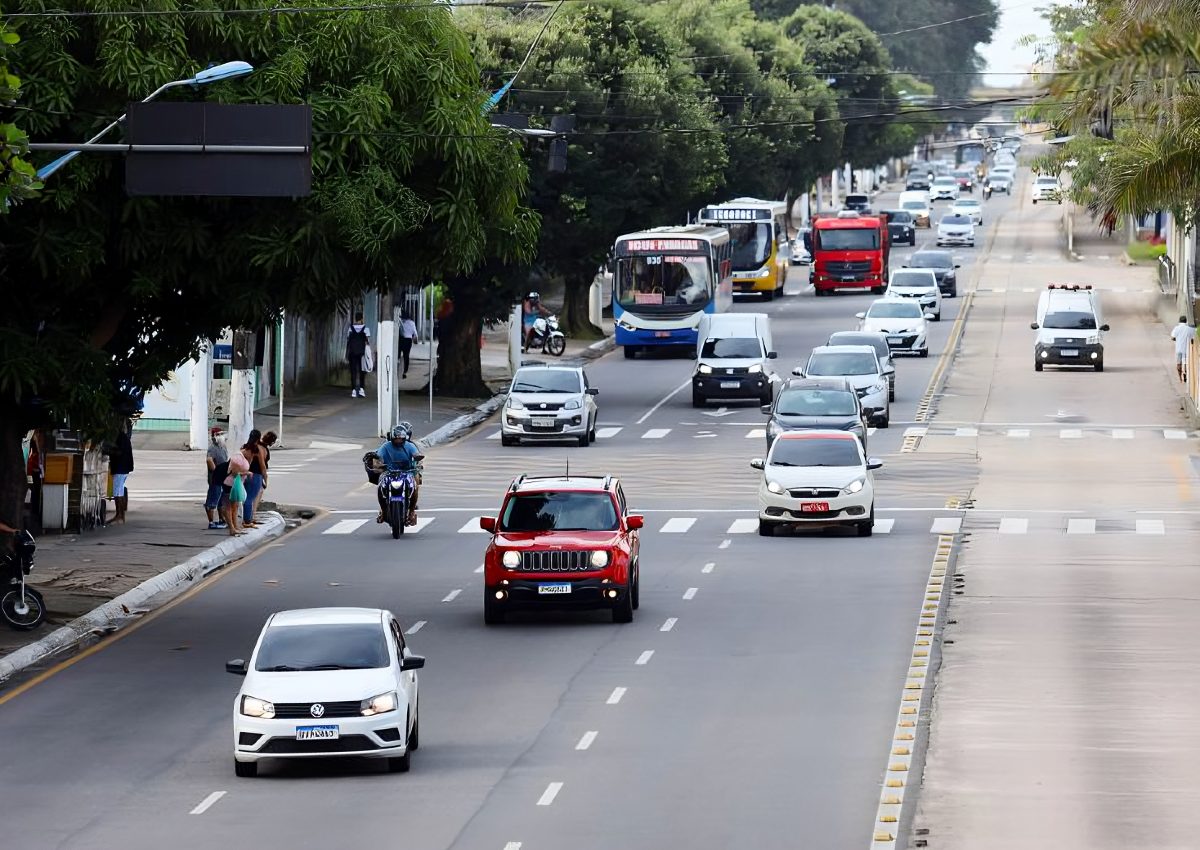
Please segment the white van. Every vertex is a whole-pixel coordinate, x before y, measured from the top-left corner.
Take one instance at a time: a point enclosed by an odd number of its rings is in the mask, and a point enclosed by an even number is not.
[[[931,210],[929,202],[929,196],[927,191],[905,191],[899,194],[897,209],[911,212],[916,227],[930,227]]]
[[[1103,320],[1099,295],[1091,286],[1051,284],[1039,296],[1036,319],[1030,326],[1036,333],[1034,370],[1040,373],[1045,365],[1093,367],[1097,373],[1104,370],[1103,336],[1110,328]]]
[[[772,404],[773,386],[779,380],[771,363],[777,356],[773,343],[769,316],[764,313],[703,314],[698,327],[697,363],[692,382],[692,405],[698,408],[715,399],[756,399],[760,405]]]

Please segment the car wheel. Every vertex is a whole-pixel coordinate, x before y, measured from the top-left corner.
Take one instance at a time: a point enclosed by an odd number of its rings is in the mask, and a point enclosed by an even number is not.
[[[1034,368],[1036,372],[1043,372],[1043,365],[1041,362],[1035,361]]]
[[[759,518],[758,530],[759,536],[768,537],[773,537],[775,533],[776,524]]]
[[[886,290],[886,286],[877,286],[872,288],[872,294],[882,295]]]
[[[775,294],[775,290],[767,290],[762,293],[762,300],[765,302],[774,300]]]
[[[257,776],[258,770],[258,766],[257,762],[241,762],[235,760],[235,776],[242,778],[253,778]]]
[[[590,442],[595,442],[597,438],[596,429],[596,423],[597,422],[593,421],[590,429],[588,434]]]
[[[1094,367],[1096,372],[1104,372],[1104,366],[1103,361],[1098,361]]]
[[[895,390],[894,385],[889,385],[889,402],[895,402]]]
[[[958,294],[957,292],[957,288],[955,286],[950,292],[948,297],[952,298],[956,298]]]
[[[929,355],[928,347],[919,351],[919,356],[926,359]]]
[[[405,773],[409,771],[411,762],[410,754],[407,751],[403,756],[387,758],[388,770],[394,773]]]
[[[413,727],[408,736],[407,750],[411,752],[419,749],[419,712],[414,720]]]
[[[859,537],[869,537],[873,535],[874,515],[874,508],[872,504],[869,519],[857,526],[857,532]]]
[[[491,598],[485,589],[484,608],[484,621],[486,625],[499,625],[504,623],[505,619],[505,612],[501,606]]]
[[[887,408],[885,408],[884,414],[876,419],[876,427],[880,429],[887,429],[890,425],[890,403]]]
[[[772,393],[769,389],[767,393],[759,398],[760,406],[771,405],[773,401]]]
[[[631,592],[632,608],[636,611],[640,605],[640,569],[635,567],[634,574],[634,579]]]
[[[589,434],[585,429],[585,433],[578,437],[578,445],[581,447],[588,447],[591,442]]]
[[[942,317],[940,309],[935,315],[934,317],[934,321],[940,322]]]
[[[632,584],[626,587],[625,591],[612,608],[612,618],[614,623],[630,623],[633,619],[633,610],[632,597],[633,593]]]
[[[1033,199],[1032,203],[1035,205],[1038,203],[1037,198]]]
[[[501,437],[501,445],[505,447],[510,447],[518,445],[519,439],[508,435],[502,434]]]
[[[705,400],[703,396],[697,392],[693,390],[692,399],[692,406],[695,408],[699,408],[705,406]]]
[[[638,350],[636,346],[626,345],[623,349],[625,359],[633,359],[637,356]]]

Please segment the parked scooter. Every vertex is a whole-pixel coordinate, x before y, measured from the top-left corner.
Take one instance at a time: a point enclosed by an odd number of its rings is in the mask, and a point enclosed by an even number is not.
[[[31,572],[36,545],[33,536],[27,531],[22,531],[16,538],[13,551],[6,551],[0,554],[0,593],[4,594],[0,600],[0,610],[6,623],[15,630],[24,631],[32,630],[45,621],[47,614],[44,599],[38,591],[26,584],[25,577]]]
[[[533,332],[529,345],[526,350],[538,350],[556,357],[562,356],[565,350],[565,335],[560,331],[557,316],[538,317],[533,324]]]

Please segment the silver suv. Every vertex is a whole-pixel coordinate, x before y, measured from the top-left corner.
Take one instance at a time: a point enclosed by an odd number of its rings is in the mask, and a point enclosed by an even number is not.
[[[530,365],[519,368],[512,381],[502,413],[501,443],[505,446],[517,445],[522,441],[546,440],[551,441],[576,440],[582,448],[595,441],[598,410],[595,399],[599,390],[591,386],[583,368],[551,365]]]

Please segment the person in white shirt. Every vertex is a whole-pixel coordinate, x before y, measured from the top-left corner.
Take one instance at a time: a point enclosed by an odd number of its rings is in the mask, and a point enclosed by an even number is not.
[[[346,341],[346,359],[349,367],[351,380],[351,397],[365,397],[363,359],[370,341],[370,329],[365,325],[361,312],[355,314],[353,323],[347,328]]]
[[[401,314],[401,330],[399,344],[402,357],[403,371],[402,377],[406,378],[409,369],[411,349],[417,338],[417,331],[415,323],[410,316],[406,314]]]
[[[1181,381],[1186,381],[1186,361],[1188,353],[1189,342],[1195,335],[1195,330],[1188,325],[1186,316],[1181,315],[1178,323],[1171,332],[1171,338],[1174,340],[1177,366],[1177,373]]]

